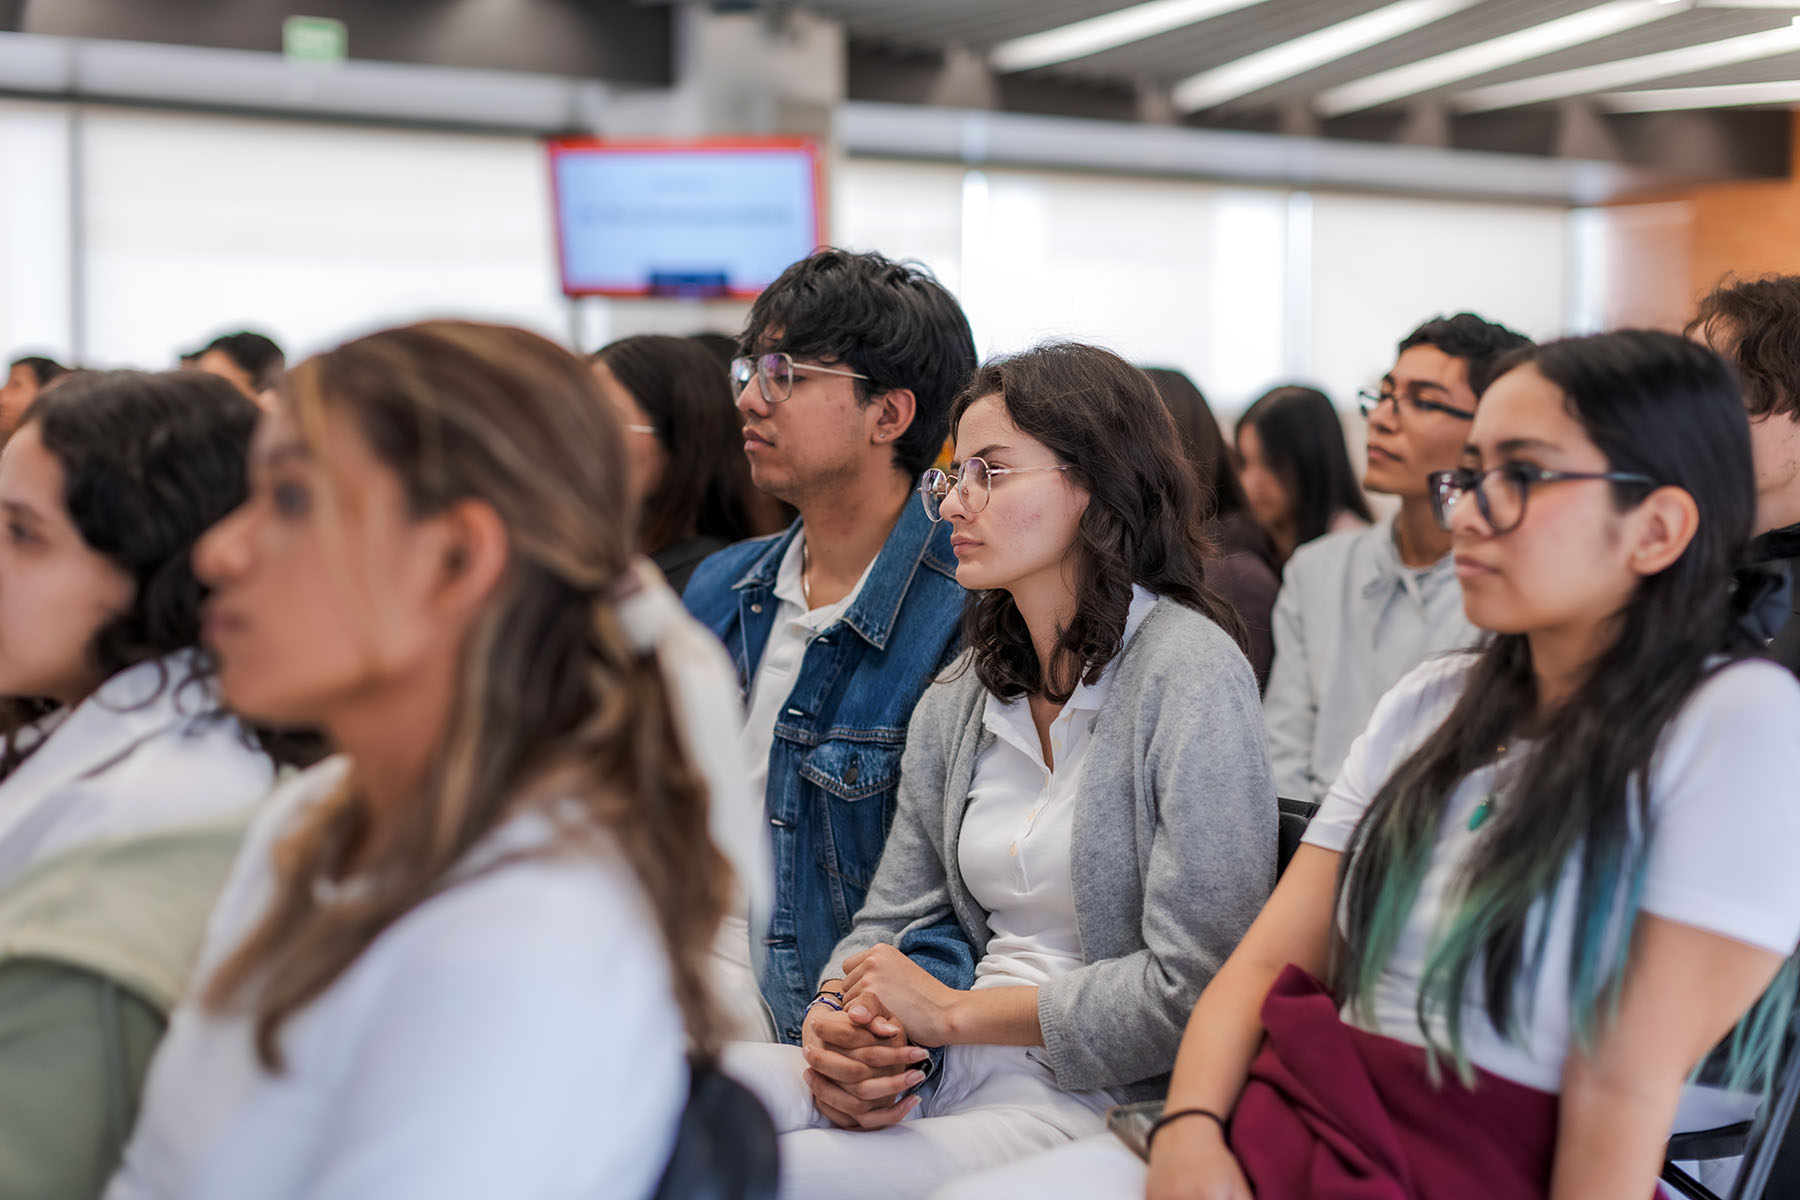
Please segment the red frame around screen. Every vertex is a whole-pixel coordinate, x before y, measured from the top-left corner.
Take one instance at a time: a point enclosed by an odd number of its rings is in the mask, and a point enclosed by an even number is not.
[[[548,138],[547,142],[558,272],[563,295],[570,297],[599,296],[626,298],[646,298],[655,294],[647,287],[631,289],[572,287],[567,276],[562,224],[562,201],[557,166],[560,157],[569,153],[620,152],[640,153],[651,152],[687,153],[713,151],[731,152],[760,151],[790,153],[804,150],[810,163],[813,195],[814,247],[825,245],[826,212],[821,157],[817,143],[811,139],[795,137],[721,137],[690,139],[616,139],[593,137]],[[754,299],[760,290],[728,287],[723,296],[734,299]]]

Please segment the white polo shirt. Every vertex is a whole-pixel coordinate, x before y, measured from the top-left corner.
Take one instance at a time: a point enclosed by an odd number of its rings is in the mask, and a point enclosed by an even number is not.
[[[990,694],[985,700],[984,725],[995,737],[977,760],[958,842],[958,864],[970,893],[987,912],[992,937],[977,969],[975,987],[1023,985],[1038,986],[1085,964],[1076,925],[1072,875],[1072,833],[1081,780],[1093,728],[1106,702],[1117,656],[1094,683],[1080,683],[1049,727],[1052,763],[1046,763],[1026,696],[1003,702]],[[1134,585],[1121,651],[1158,600],[1156,594]]]

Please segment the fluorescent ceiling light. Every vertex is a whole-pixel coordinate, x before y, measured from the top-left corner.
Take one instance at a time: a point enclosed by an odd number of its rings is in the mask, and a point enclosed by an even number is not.
[[[1697,0],[1696,6],[1704,8],[1739,9],[1769,9],[1790,10],[1800,9],[1800,4],[1793,0]]]
[[[1023,71],[1085,57],[1261,3],[1267,0],[1151,0],[1112,12],[1000,43],[991,50],[988,61],[995,70],[1006,72]]]
[[[1674,15],[1680,7],[1658,0],[1613,0],[1579,12],[1384,72],[1323,92],[1313,107],[1323,116],[1334,117],[1380,105],[1582,44]]]
[[[1175,106],[1182,111],[1196,111],[1230,101],[1402,35],[1472,6],[1477,0],[1402,0],[1384,7],[1244,57],[1226,65],[1194,75],[1178,83],[1171,94]]]
[[[1611,90],[1663,78],[1800,51],[1800,28],[1789,26],[1773,30],[1475,89],[1452,98],[1452,106],[1463,111],[1488,111]]]
[[[1597,99],[1602,106],[1613,112],[1650,112],[1758,105],[1783,105],[1800,104],[1800,81],[1789,81],[1629,91],[1602,94]]]

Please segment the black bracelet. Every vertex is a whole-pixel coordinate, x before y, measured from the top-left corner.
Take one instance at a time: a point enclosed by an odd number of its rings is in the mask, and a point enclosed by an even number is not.
[[[1166,1126],[1178,1120],[1195,1116],[1205,1117],[1218,1125],[1223,1136],[1229,1137],[1229,1128],[1227,1120],[1211,1110],[1200,1108],[1188,1108],[1165,1114],[1152,1124],[1145,1138],[1145,1149],[1147,1154],[1153,1146],[1155,1137]]]

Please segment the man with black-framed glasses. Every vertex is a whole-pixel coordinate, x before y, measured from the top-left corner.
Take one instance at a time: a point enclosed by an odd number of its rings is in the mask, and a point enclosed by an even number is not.
[[[1396,360],[1376,389],[1359,393],[1359,407],[1369,429],[1365,489],[1398,498],[1398,512],[1366,529],[1330,535],[1298,549],[1286,566],[1273,618],[1275,655],[1264,704],[1277,789],[1283,797],[1322,799],[1380,696],[1424,658],[1468,644],[1477,634],[1464,616],[1448,538],[1435,518],[1430,475],[1457,468],[1477,402],[1503,356],[1529,339],[1468,312],[1427,321],[1400,342]]]
[[[724,641],[740,673],[747,713],[741,739],[754,793],[763,798],[776,866],[773,911],[748,915],[760,992],[771,1022],[764,1035],[796,1043],[829,955],[849,929],[879,860],[894,809],[907,728],[917,698],[959,650],[962,597],[946,526],[933,526],[915,494],[920,474],[935,461],[946,438],[949,405],[976,367],[972,333],[958,302],[921,267],[828,248],[790,267],[754,303],[731,370],[752,477],[758,488],[796,507],[801,517],[783,534],[730,547],[698,566],[684,595],[689,609]],[[975,958],[958,931],[937,943],[928,929],[911,946],[930,943],[951,986],[969,987]],[[849,1039],[885,1054],[875,1030]],[[869,1109],[893,1107],[891,1094]],[[833,1062],[855,1052],[846,1044]]]

